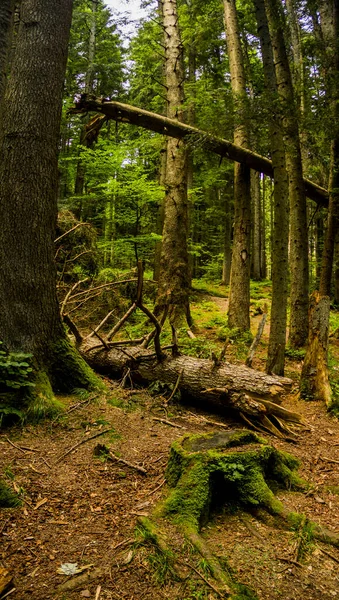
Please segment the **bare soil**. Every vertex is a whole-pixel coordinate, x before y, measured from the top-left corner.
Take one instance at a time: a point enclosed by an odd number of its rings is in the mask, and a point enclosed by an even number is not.
[[[206,419],[220,421],[232,428],[245,426],[228,416],[212,415],[196,408],[171,404],[167,407],[164,396],[155,397],[142,390],[123,390],[115,382],[107,395],[86,400],[73,397],[60,398],[69,411],[53,422],[45,422],[36,426],[17,427],[0,432],[0,473],[14,489],[22,493],[24,501],[20,508],[0,510],[0,565],[13,575],[15,589],[7,598],[20,600],[79,599],[107,600],[112,599],[141,600],[145,599],[212,600],[221,596],[212,589],[216,585],[198,554],[181,539],[179,532],[169,525],[169,539],[175,548],[186,578],[178,582],[168,573],[161,574],[162,566],[152,548],[136,543],[138,517],[151,514],[153,508],[166,492],[164,474],[171,442],[186,433],[199,433],[217,430],[217,426],[207,423]],[[304,540],[301,558],[296,562],[296,554],[300,541],[298,532],[286,530],[259,515],[230,511],[227,506],[212,518],[201,532],[214,553],[226,557],[236,579],[253,589],[260,600],[310,600],[339,598],[339,549],[318,542]],[[289,510],[304,513],[310,519],[339,533],[339,422],[318,403],[299,401],[294,391],[284,402],[284,407],[299,411],[312,429],[301,432],[297,445],[266,436],[276,447],[292,453],[301,460],[300,475],[312,485],[307,492],[278,491],[278,496]],[[103,460],[93,452],[98,443],[108,445],[117,456],[145,469],[146,476],[121,462]],[[76,589],[65,589],[74,583],[76,577],[57,573],[64,563],[75,563],[86,572]],[[300,364],[288,363],[288,375],[297,375]],[[260,350],[253,366],[263,368]],[[67,451],[79,442],[84,442],[67,455]],[[95,439],[90,437],[110,429]],[[120,403],[119,407],[112,405],[112,399]],[[167,420],[175,426],[156,419]]]

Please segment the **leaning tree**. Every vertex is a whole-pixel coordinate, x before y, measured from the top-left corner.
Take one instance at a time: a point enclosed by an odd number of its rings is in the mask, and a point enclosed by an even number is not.
[[[0,142],[0,301],[1,308],[0,339],[7,352],[22,352],[32,354],[36,396],[43,400],[52,397],[52,389],[65,390],[80,386],[94,385],[97,381],[89,368],[69,343],[60,316],[56,293],[56,272],[54,264],[54,238],[57,214],[58,169],[57,164],[62,95],[72,11],[72,0],[22,0],[20,22],[10,75],[1,107]]]

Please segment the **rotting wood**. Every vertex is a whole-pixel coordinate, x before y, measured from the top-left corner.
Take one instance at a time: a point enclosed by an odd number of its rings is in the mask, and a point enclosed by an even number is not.
[[[150,350],[139,347],[130,347],[128,353],[120,347],[111,347],[108,352],[103,348],[94,348],[84,345],[79,350],[90,365],[97,371],[115,378],[121,378],[128,368],[133,382],[146,384],[157,380],[175,385],[180,373],[182,373],[179,388],[183,398],[188,397],[198,404],[208,404],[223,411],[232,410],[245,415],[248,424],[259,425],[265,421],[267,431],[267,418],[272,424],[270,432],[273,433],[273,428],[282,429],[283,434],[285,422],[305,425],[298,413],[290,411],[280,406],[283,396],[289,392],[293,382],[289,379],[269,375],[244,366],[235,365],[225,362],[216,369],[213,361],[183,355],[177,356],[166,356],[159,362],[155,354]]]
[[[80,100],[69,112],[74,114],[91,111],[100,112],[110,119],[139,126],[173,138],[184,139],[191,147],[204,148],[231,160],[247,165],[251,168],[273,178],[273,168],[270,160],[256,153],[236,145],[227,140],[213,135],[207,132],[173,119],[132,106],[118,102],[104,100],[86,95],[82,95]],[[328,207],[328,191],[309,180],[304,178],[305,191],[307,196],[322,206]]]

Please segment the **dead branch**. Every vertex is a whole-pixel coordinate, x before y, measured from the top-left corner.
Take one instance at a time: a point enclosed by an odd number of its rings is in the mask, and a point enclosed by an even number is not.
[[[112,431],[112,429],[108,429],[103,431],[99,432],[92,436],[83,439],[79,442],[77,443],[68,450],[60,457],[57,460],[54,464],[58,464],[72,452],[80,446],[87,442],[92,440],[100,436],[110,432]]]
[[[94,336],[106,323],[110,317],[114,312],[114,309],[110,311],[109,312],[105,317],[99,324],[87,337],[88,338],[90,338]]]
[[[80,332],[73,321],[71,319],[68,314],[64,314],[66,315],[63,315],[63,320],[66,325],[67,325],[74,336],[76,341],[76,345],[78,346],[83,342],[83,338]]]
[[[139,126],[177,139],[183,139],[193,147],[203,147],[223,157],[246,165],[273,178],[273,168],[270,160],[256,153],[234,144],[229,141],[211,134],[207,132],[167,117],[129,105],[113,101],[108,102],[88,95],[83,95],[75,107],[68,112],[73,113],[78,113],[92,111],[98,112],[108,118]],[[328,191],[308,179],[304,179],[305,192],[308,197],[322,206],[328,206]]]
[[[84,283],[89,280],[86,277],[85,279],[77,281],[68,292],[65,296],[65,297],[61,305],[60,312],[61,317],[62,317],[65,309],[65,307],[70,297],[73,292],[78,287],[83,283]]]
[[[87,227],[85,226],[91,227],[91,224],[89,223],[79,223],[77,224],[69,230],[54,240],[54,244],[58,242],[66,236],[68,235],[80,227]]]

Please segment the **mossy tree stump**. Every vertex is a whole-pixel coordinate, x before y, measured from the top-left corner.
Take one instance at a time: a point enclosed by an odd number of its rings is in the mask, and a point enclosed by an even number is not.
[[[288,453],[278,450],[254,432],[242,430],[231,430],[206,434],[186,435],[172,444],[166,471],[166,480],[169,488],[165,499],[156,506],[150,519],[140,518],[139,524],[144,536],[170,563],[171,569],[180,579],[183,561],[176,561],[177,549],[173,532],[173,526],[191,543],[206,562],[210,573],[218,584],[217,592],[219,596],[235,600],[255,599],[255,595],[251,590],[237,581],[236,576],[227,565],[227,558],[216,556],[200,533],[200,529],[208,520],[212,512],[227,504],[232,509],[264,511],[272,516],[277,525],[298,530],[305,527],[313,537],[327,543],[339,546],[339,535],[324,528],[308,519],[305,515],[289,512],[275,495],[274,491],[279,488],[290,489],[304,489],[308,485],[299,476],[297,472],[299,461]]]
[[[197,531],[207,519],[213,508],[225,504],[243,507],[262,507],[274,514],[283,512],[283,505],[274,495],[272,487],[282,486],[286,488],[300,487],[302,483],[295,471],[299,464],[297,460],[289,454],[279,451],[253,432],[237,430],[202,435],[186,436],[172,444],[166,475],[167,482],[172,489],[163,506],[164,513],[187,528]]]

